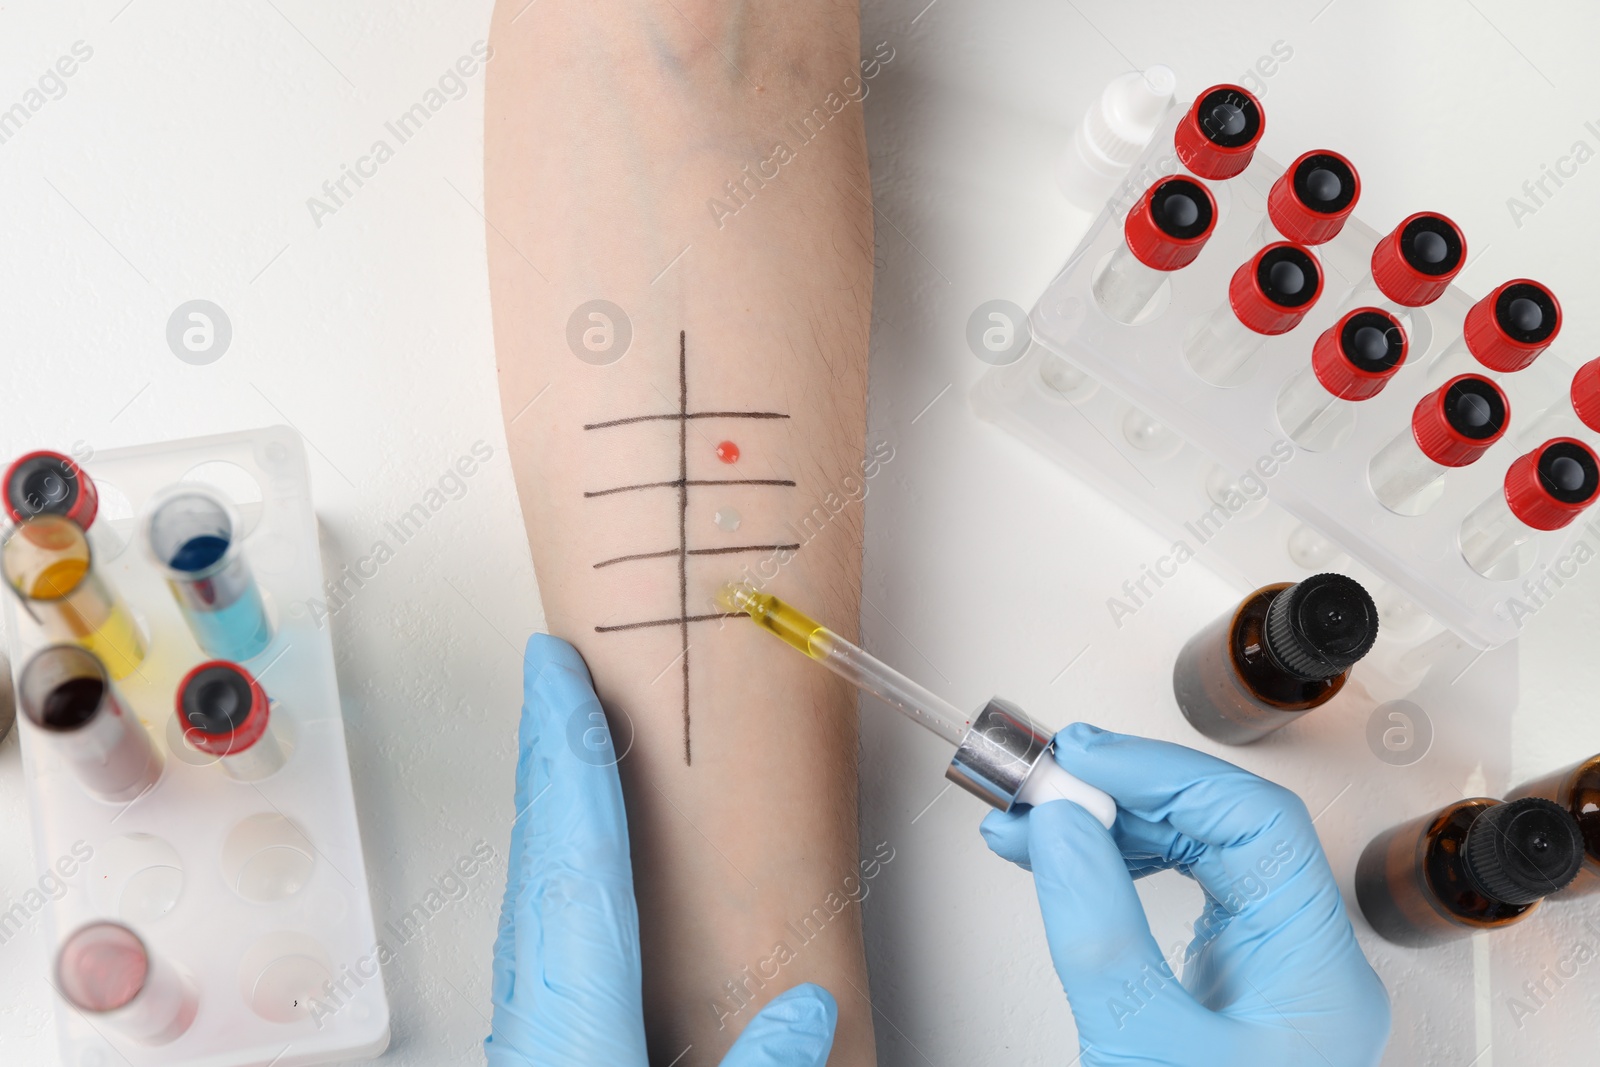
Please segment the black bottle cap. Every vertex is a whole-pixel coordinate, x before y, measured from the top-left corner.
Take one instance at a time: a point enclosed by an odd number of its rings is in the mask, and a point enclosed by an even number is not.
[[[1464,861],[1471,880],[1483,895],[1507,905],[1527,905],[1568,885],[1576,876],[1584,860],[1584,844],[1579,825],[1567,810],[1546,798],[1531,797],[1495,805],[1482,811],[1470,825],[1464,847]]]
[[[1267,608],[1264,642],[1271,658],[1288,674],[1308,682],[1332,678],[1348,669],[1371,649],[1377,635],[1379,623],[1376,605],[1363,587],[1351,578],[1335,573],[1323,573],[1308,578],[1277,593]]]
[[[234,666],[218,664],[204,668],[185,681],[180,696],[183,718],[188,725],[204,734],[223,735],[231,733],[244,723],[252,709],[253,695],[249,681]]]

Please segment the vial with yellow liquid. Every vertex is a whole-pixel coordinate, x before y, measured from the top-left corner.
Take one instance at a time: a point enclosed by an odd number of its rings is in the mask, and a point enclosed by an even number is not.
[[[93,565],[92,553],[83,529],[69,517],[40,513],[14,526],[0,546],[0,573],[20,598],[23,610],[53,639],[82,645],[100,659],[114,680],[121,680],[138,668],[147,653],[144,640],[130,612]]]

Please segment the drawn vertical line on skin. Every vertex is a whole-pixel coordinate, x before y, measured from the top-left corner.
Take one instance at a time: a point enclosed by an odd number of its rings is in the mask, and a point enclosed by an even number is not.
[[[688,500],[687,443],[687,398],[686,330],[680,330],[680,351],[679,355],[680,389],[679,421],[680,445],[679,500],[680,504],[679,535],[680,618],[684,620],[680,624],[683,688],[683,725],[685,765],[692,765],[690,723],[689,628],[687,606],[687,522]]]

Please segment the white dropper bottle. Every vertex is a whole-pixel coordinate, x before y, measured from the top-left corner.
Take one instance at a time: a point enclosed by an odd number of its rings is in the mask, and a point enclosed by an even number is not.
[[[1161,64],[1142,71],[1130,71],[1112,80],[1086,112],[1055,166],[1057,181],[1069,201],[1088,211],[1099,211],[1147,144],[1174,101],[1175,75],[1171,69]]]

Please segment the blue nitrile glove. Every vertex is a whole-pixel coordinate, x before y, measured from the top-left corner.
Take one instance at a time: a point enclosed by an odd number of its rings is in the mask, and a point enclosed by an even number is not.
[[[642,1013],[639,934],[624,806],[609,732],[585,664],[572,645],[547,635],[530,637],[524,657],[525,679],[508,877],[494,953],[492,1033],[485,1043],[489,1067],[594,1067],[648,1067]],[[723,1067],[822,1067],[832,1044],[838,1009],[828,991],[808,982],[780,994],[752,1019],[723,1060]]]
[[[1119,814],[1110,833],[1075,803],[1055,802],[1009,814],[993,812],[982,823],[983,836],[996,853],[1033,871],[1052,957],[1077,1023],[1084,1067],[1172,1065],[1178,1067],[1236,1067],[1240,1064],[1312,1064],[1342,1067],[1378,1064],[1390,1031],[1387,991],[1361,952],[1306,808],[1296,794],[1222,761],[1182,746],[1107,732],[1080,722],[1059,733],[1055,756],[1068,771],[1115,798]],[[1192,878],[1205,890],[1206,903],[1183,961],[1164,961],[1136,893],[1133,879],[1171,867]]]

